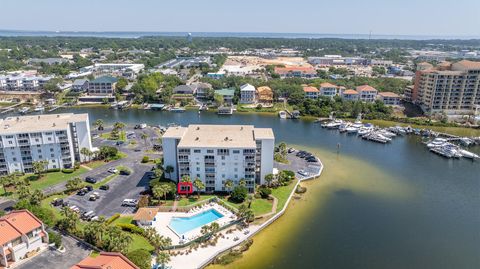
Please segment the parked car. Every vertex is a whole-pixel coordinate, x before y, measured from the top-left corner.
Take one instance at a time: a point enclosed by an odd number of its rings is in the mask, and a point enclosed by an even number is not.
[[[123,170],[120,170],[119,174],[122,175],[129,175],[132,173],[130,171],[126,169],[121,169]]]
[[[303,176],[307,176],[308,175],[307,172],[306,172],[303,170],[298,170],[297,173]]]
[[[99,197],[100,199],[100,195],[96,192],[92,192],[94,193],[90,195],[89,198],[90,201],[96,201]]]
[[[85,180],[88,184],[89,183],[93,184],[97,183],[97,179],[93,177],[86,177]]]
[[[77,195],[82,196],[84,196],[87,192],[86,188],[82,188],[84,189],[79,189],[81,190],[77,191]]]
[[[124,144],[124,141],[117,141],[116,144],[118,146]]]
[[[118,173],[118,170],[117,169],[112,167],[113,168],[109,168],[108,171],[110,173],[115,173],[113,174]]]
[[[58,206],[63,205],[64,201],[62,198],[56,198],[50,203],[54,206]]]
[[[102,190],[106,190],[104,191],[109,190],[109,185],[102,185],[102,187],[101,185],[99,189]]]
[[[87,211],[89,212],[84,212],[86,213],[82,214],[81,218],[85,220],[87,220],[93,216],[94,216],[94,211]]]
[[[134,207],[137,205],[138,201],[134,199],[124,199],[121,206]]]
[[[306,160],[308,161],[306,162],[312,163],[316,163],[319,161],[315,158],[313,159]]]
[[[89,192],[93,190],[93,187],[89,185],[85,187],[86,191]]]
[[[290,153],[296,152],[295,151],[295,149],[293,148],[289,148],[287,152]]]

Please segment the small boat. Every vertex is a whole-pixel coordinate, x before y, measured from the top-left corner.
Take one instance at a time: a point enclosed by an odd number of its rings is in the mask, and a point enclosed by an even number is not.
[[[31,109],[27,107],[23,107],[21,108],[17,111],[21,114],[25,114]]]
[[[182,113],[185,112],[185,108],[179,107],[172,107],[170,110],[170,112]]]
[[[350,126],[346,128],[347,135],[348,134],[353,134],[358,133],[359,130],[360,129],[354,126]]]
[[[480,156],[476,154],[469,151],[462,149],[460,149],[458,150],[461,155],[466,158],[473,159],[475,159],[480,158]]]
[[[343,121],[335,120],[331,122],[326,124],[325,127],[329,129],[337,129],[342,125]]]
[[[280,111],[279,112],[279,117],[282,119],[286,119],[287,118],[287,114],[286,111],[282,111],[284,110]]]
[[[427,143],[427,147],[430,148],[439,147],[443,146],[447,143],[449,142],[445,139],[441,138],[435,138],[435,139]]]
[[[40,106],[36,106],[34,109],[35,112],[41,112],[45,110],[45,108],[43,106],[39,105]]]
[[[232,115],[233,113],[233,108],[229,106],[222,106],[218,108],[217,114],[220,115]]]

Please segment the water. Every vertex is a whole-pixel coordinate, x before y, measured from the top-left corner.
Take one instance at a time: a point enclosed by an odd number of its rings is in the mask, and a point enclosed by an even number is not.
[[[299,38],[314,39],[329,38],[352,39],[388,39],[411,40],[453,39],[475,39],[480,37],[478,36],[451,36],[429,35],[402,35],[360,34],[343,34],[321,33],[273,33],[251,32],[192,32],[192,37],[228,37],[251,38]],[[31,31],[9,30],[0,30],[0,36],[12,37],[23,36],[59,37],[93,37],[116,38],[138,38],[147,36],[170,37],[186,37],[187,32],[153,32],[131,31],[101,31],[97,32],[93,31]]]
[[[203,226],[223,217],[223,215],[214,209],[211,209],[195,215],[190,217],[173,217],[168,225],[175,231],[176,234],[181,235],[186,233],[190,231]]]
[[[277,142],[284,141],[288,144],[314,152],[322,159],[325,169],[320,179],[305,184],[307,191],[300,200],[294,200],[284,216],[254,238],[254,244],[237,262],[218,268],[357,268],[421,269],[430,268],[480,268],[480,163],[467,160],[449,160],[430,153],[420,142],[420,138],[413,136],[398,138],[385,146],[324,129],[309,121],[281,120],[276,116],[238,113],[231,116],[218,116],[213,113],[203,113],[199,115],[194,111],[175,113],[135,110],[124,111],[92,108],[69,109],[74,112],[89,112],[91,122],[100,117],[108,123],[120,121],[132,124],[144,123],[165,125],[173,122],[184,125],[191,123],[226,124],[252,124],[256,126],[273,128]],[[342,144],[337,154],[337,143]],[[478,147],[472,151],[480,152]]]

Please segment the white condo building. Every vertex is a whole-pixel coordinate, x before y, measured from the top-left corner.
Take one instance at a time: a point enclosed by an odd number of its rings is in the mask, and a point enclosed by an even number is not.
[[[256,102],[256,89],[253,85],[249,84],[245,84],[240,87],[240,103],[243,104],[255,104]]]
[[[229,179],[237,185],[241,179],[246,179],[248,191],[253,192],[256,184],[264,184],[265,176],[273,172],[274,143],[274,135],[271,128],[255,128],[251,125],[190,125],[186,127],[170,127],[163,136],[164,167],[170,166],[174,168],[172,173],[165,175],[171,179],[177,181],[183,176],[188,175],[193,180],[197,177],[204,182],[206,187],[205,192],[225,191],[224,182]]]
[[[84,161],[85,156],[80,155],[81,148],[85,148],[92,149],[88,114],[80,114],[66,113],[64,114],[57,114],[15,117],[10,117],[0,120],[0,175],[16,172],[22,172],[29,173],[33,172],[32,161],[48,160],[48,169],[65,168],[72,168],[75,162],[79,162]]]

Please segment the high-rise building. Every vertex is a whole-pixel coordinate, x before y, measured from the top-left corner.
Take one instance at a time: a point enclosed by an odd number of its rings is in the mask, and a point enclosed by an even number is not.
[[[414,89],[411,94],[412,101],[421,106],[424,111],[428,113],[433,113],[444,112],[448,114],[473,114],[480,104],[480,62],[463,60],[455,63],[445,62],[441,63],[435,67],[426,63],[422,63],[417,66]]]
[[[92,151],[88,114],[80,114],[66,113],[64,114],[56,114],[32,116],[13,117],[9,117],[0,121],[0,175],[16,172],[22,172],[29,173],[33,172],[33,161],[48,160],[47,169],[68,168],[72,168],[75,162],[79,162],[84,161],[85,156],[80,153],[81,148],[86,148]]]
[[[206,187],[205,192],[226,191],[224,185],[225,181],[231,179],[236,186],[241,179],[245,179],[249,190],[253,192],[256,184],[264,184],[266,175],[273,172],[274,142],[274,135],[271,128],[256,128],[250,125],[190,125],[186,127],[170,127],[163,136],[164,167],[172,166],[174,171],[165,175],[178,182],[181,177],[188,175],[193,181],[196,177],[204,182]]]

